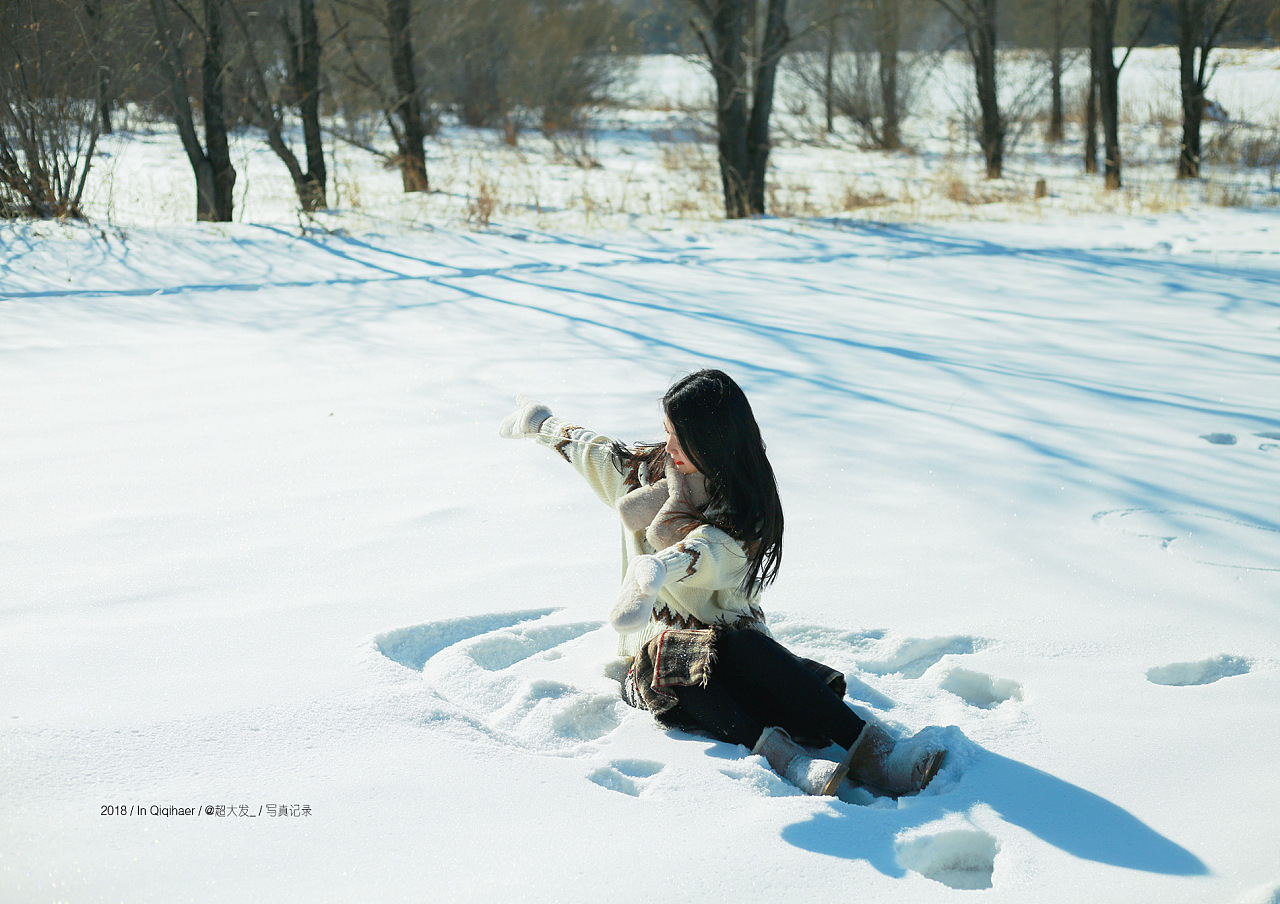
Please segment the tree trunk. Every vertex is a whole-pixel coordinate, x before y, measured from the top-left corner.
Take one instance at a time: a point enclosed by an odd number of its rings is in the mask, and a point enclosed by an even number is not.
[[[769,125],[779,63],[789,37],[786,16],[787,0],[769,0],[767,10],[764,36],[755,75],[755,89],[746,138],[748,166],[748,202],[751,214],[758,215],[765,213],[765,187],[769,153],[771,149]]]
[[[1097,52],[1096,65],[1098,84],[1098,104],[1103,134],[1103,145],[1104,183],[1107,190],[1116,190],[1122,186],[1121,173],[1121,157],[1118,130],[1118,71],[1114,58],[1114,33],[1117,4],[1111,0],[1091,0],[1101,27],[1097,35]]]
[[[769,128],[778,64],[789,37],[786,21],[786,0],[768,0],[761,43],[754,72],[754,90],[747,82],[747,41],[746,17],[748,5],[744,0],[695,0],[708,30],[696,29],[709,58],[717,96],[718,150],[726,219],[742,218],[765,213],[765,187],[770,145]]]
[[[109,69],[100,66],[97,96],[97,104],[101,127],[101,133],[106,134],[113,134],[113,126],[111,114],[112,99],[110,93],[110,78]]]
[[[882,110],[881,147],[888,150],[901,148],[900,125],[900,114],[898,100],[898,75],[900,24],[899,0],[878,0],[874,7],[879,64],[878,69]]]
[[[1050,114],[1046,137],[1048,142],[1061,143],[1064,139],[1064,109],[1062,92],[1063,48],[1065,33],[1066,0],[1055,0],[1051,6],[1050,67],[1051,71],[1050,86]]]
[[[387,15],[386,24],[390,45],[390,62],[396,94],[393,113],[401,122],[399,155],[404,192],[425,191],[429,189],[424,146],[425,128],[416,80],[410,18],[410,0],[387,0]]]
[[[186,76],[186,65],[170,25],[166,4],[167,0],[149,0],[162,50],[160,62],[168,80],[174,121],[194,175],[197,189],[197,221],[231,220],[231,203],[221,212],[217,205],[218,187],[217,170],[198,139]],[[213,67],[214,78],[206,78],[205,94],[207,104],[210,85],[220,86],[221,63]],[[209,67],[209,46],[206,42],[206,73]],[[235,170],[231,168],[230,183],[234,186]],[[219,0],[206,0],[207,4],[219,2]],[[220,98],[216,108],[221,114]],[[209,115],[206,110],[206,124]],[[222,134],[225,143],[225,129]]]
[[[224,79],[225,71],[223,59],[222,5],[225,0],[205,0],[205,51],[202,66],[203,99],[207,154],[211,170],[211,206],[209,219],[216,221],[231,221],[233,217],[236,172],[230,157],[224,110]]]
[[[1101,41],[1099,34],[1102,24],[1100,12],[1094,3],[1090,3],[1089,24],[1089,61],[1090,69],[1085,117],[1084,154],[1084,169],[1087,174],[1095,174],[1098,169],[1098,151],[1097,140],[1098,118],[1098,73],[1099,45]]]
[[[326,187],[327,176],[320,120],[320,48],[314,0],[299,0],[300,23],[297,82],[298,103],[302,123],[307,162],[307,172],[298,188],[301,206],[305,212],[327,208]]]
[[[751,213],[748,201],[748,183],[746,77],[744,14],[742,0],[713,0],[709,23],[711,34],[710,55],[717,96],[718,151],[726,216],[730,219],[747,217]]]
[[[1157,6],[1148,7],[1145,18],[1133,34],[1123,58],[1118,64],[1115,60],[1115,31],[1120,0],[1091,0],[1091,49],[1096,70],[1099,112],[1102,122],[1104,146],[1104,181],[1108,191],[1121,188],[1122,156],[1120,148],[1118,122],[1118,83],[1120,71],[1152,20]]]
[[[1176,0],[1175,9],[1178,24],[1182,106],[1183,110],[1183,137],[1177,169],[1178,178],[1198,178],[1201,173],[1201,126],[1206,105],[1206,98],[1211,72],[1208,66],[1208,57],[1223,33],[1240,13],[1235,0]]]
[[[824,106],[826,133],[830,135],[834,130],[834,69],[838,32],[838,21],[833,11],[827,29],[827,40],[824,64]]]
[[[105,58],[101,9],[101,0],[85,0],[84,7],[89,23],[90,44],[92,56],[97,69],[96,94],[95,101],[102,134],[112,134],[110,84],[111,70]]]
[[[1180,24],[1179,47],[1181,82],[1181,98],[1183,118],[1183,134],[1177,168],[1177,178],[1182,179],[1200,178],[1201,150],[1201,127],[1205,104],[1205,88],[1195,76],[1196,43],[1185,18]]]
[[[980,0],[980,16],[974,27],[970,40],[971,53],[974,65],[976,86],[981,118],[979,140],[986,164],[987,177],[991,179],[1001,178],[1002,174],[1005,128],[998,103],[996,68],[997,33],[996,28],[996,0]]]

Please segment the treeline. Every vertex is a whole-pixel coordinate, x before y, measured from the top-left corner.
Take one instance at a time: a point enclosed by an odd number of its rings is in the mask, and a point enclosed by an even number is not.
[[[227,135],[255,126],[291,175],[303,211],[327,207],[326,143],[343,141],[365,148],[399,170],[405,192],[427,191],[431,184],[425,148],[446,114],[474,127],[496,128],[513,144],[527,128],[552,133],[583,129],[588,112],[618,94],[630,56],[645,52],[697,52],[705,57],[715,86],[718,151],[727,217],[763,214],[774,88],[783,62],[823,99],[828,127],[843,114],[877,147],[897,148],[924,52],[960,47],[973,64],[972,123],[990,178],[1000,178],[1010,122],[998,61],[1010,46],[1031,48],[1047,61],[1051,140],[1062,139],[1062,74],[1072,55],[1087,51],[1091,76],[1087,107],[1085,168],[1102,168],[1109,187],[1121,186],[1117,85],[1127,50],[1141,42],[1166,39],[1180,48],[1184,135],[1178,175],[1199,175],[1199,131],[1215,48],[1232,41],[1259,43],[1280,33],[1280,4],[1273,0],[0,0],[0,216],[79,217],[85,182],[100,135],[112,132],[124,110],[173,121],[193,171],[200,220],[231,220],[236,175]]]
[[[326,207],[325,142],[346,140],[383,156],[401,171],[406,192],[430,189],[424,146],[445,113],[454,113],[467,125],[500,128],[511,142],[527,127],[555,131],[581,127],[583,112],[607,99],[634,45],[625,10],[605,0],[19,0],[0,0],[0,215],[79,216],[84,183],[99,135],[111,132],[122,109],[173,120],[197,181],[197,219],[230,221],[236,173],[228,151],[228,134],[243,127],[258,127],[293,178],[302,210]],[[291,144],[291,122],[301,125],[301,144]],[[376,137],[390,133],[395,151],[388,151]]]

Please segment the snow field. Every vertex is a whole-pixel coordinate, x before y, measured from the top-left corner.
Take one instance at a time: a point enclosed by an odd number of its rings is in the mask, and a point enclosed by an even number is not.
[[[416,226],[401,214],[334,214],[333,229],[301,229],[268,203],[258,222],[218,227],[3,224],[0,231],[0,742],[0,900],[15,901],[347,900],[421,896],[442,900],[802,899],[1273,902],[1280,896],[1276,714],[1280,696],[1280,525],[1277,521],[1280,275],[1275,211],[1196,209],[1176,214],[935,225],[774,220],[604,235],[509,222],[486,233]],[[615,637],[602,621],[618,581],[616,520],[552,453],[495,435],[517,392],[532,392],[565,417],[631,441],[660,435],[658,399],[671,379],[698,366],[723,366],[743,383],[763,428],[788,513],[785,568],[763,601],[780,640],[847,673],[850,704],[901,731],[946,739],[949,763],[924,795],[895,802],[847,786],[837,801],[808,799],[740,749],[660,728],[618,700]],[[307,817],[206,817],[204,807],[308,806]],[[129,807],[195,807],[193,817],[137,816]]]

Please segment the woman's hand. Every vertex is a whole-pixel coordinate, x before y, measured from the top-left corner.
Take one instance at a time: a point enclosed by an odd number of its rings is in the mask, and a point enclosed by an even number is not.
[[[504,438],[520,438],[536,435],[542,422],[551,415],[550,408],[528,395],[520,394],[516,401],[517,408],[502,421],[499,427],[499,435]]]
[[[633,558],[629,565],[616,601],[610,612],[610,623],[619,633],[626,634],[640,629],[649,621],[658,592],[665,582],[667,570],[663,562],[651,555],[641,555]]]

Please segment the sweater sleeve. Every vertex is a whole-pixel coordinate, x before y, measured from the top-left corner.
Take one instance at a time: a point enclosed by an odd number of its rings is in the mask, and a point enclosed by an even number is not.
[[[742,545],[720,529],[709,525],[699,525],[679,542],[659,551],[654,555],[667,568],[663,586],[669,588],[676,584],[705,591],[712,591],[739,587],[746,573],[747,557]]]
[[[612,450],[613,439],[551,416],[543,420],[533,438],[537,442],[554,450],[580,473],[601,500],[612,507],[629,489],[623,475],[615,465]]]

